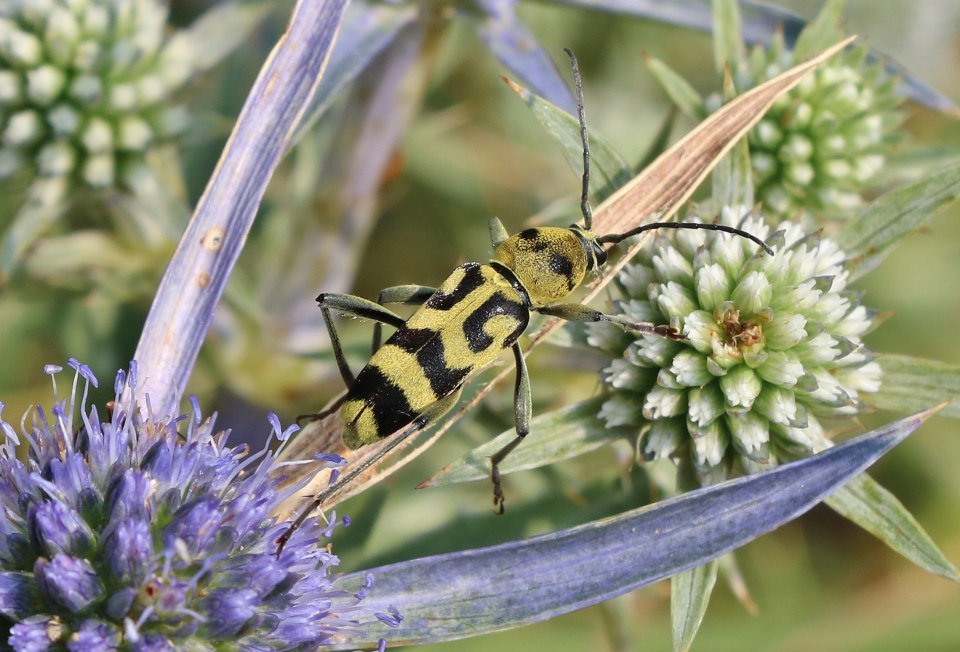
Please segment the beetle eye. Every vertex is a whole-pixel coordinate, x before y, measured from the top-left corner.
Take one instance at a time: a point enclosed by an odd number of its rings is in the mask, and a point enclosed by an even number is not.
[[[601,267],[606,264],[607,260],[607,255],[606,251],[601,244],[593,241],[593,250],[594,256],[596,263],[597,268]]]

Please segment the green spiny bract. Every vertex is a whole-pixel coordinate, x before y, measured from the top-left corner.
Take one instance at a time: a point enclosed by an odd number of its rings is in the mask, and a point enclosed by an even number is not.
[[[798,217],[843,218],[862,206],[862,192],[875,186],[895,141],[894,130],[903,121],[898,109],[901,100],[895,91],[896,79],[886,73],[881,64],[866,62],[867,48],[859,45],[837,55],[813,72],[794,89],[780,98],[750,133],[749,140],[757,200],[762,202],[766,217],[775,220]],[[769,46],[753,48],[747,60],[734,63],[734,82],[738,92],[744,92],[774,77],[797,63],[795,53],[785,50],[782,35],[778,34]]]
[[[121,181],[134,162],[140,161],[152,144],[171,138],[186,126],[186,114],[170,98],[195,72],[188,38],[165,38],[167,4],[154,0],[13,0],[0,3],[0,178],[26,169],[47,177],[67,177],[83,185],[106,187]]]
[[[699,231],[658,234],[617,277],[628,298],[618,302],[614,311],[634,320],[672,324],[688,338],[682,342],[655,336],[628,334],[607,324],[590,324],[588,342],[613,356],[602,377],[612,393],[600,413],[610,426],[636,426],[641,436],[641,453],[647,460],[689,453],[698,472],[706,478],[726,477],[735,462],[748,471],[776,461],[778,452],[810,451],[822,432],[818,417],[856,414],[861,408],[859,393],[878,390],[881,370],[860,339],[871,327],[871,313],[860,304],[859,297],[846,289],[847,275],[843,268],[844,253],[830,240],[806,234],[797,226],[788,222],[768,240],[777,252],[774,256],[758,254],[755,246],[741,238],[712,238]],[[737,226],[765,238],[772,229],[747,208],[723,208],[719,222]]]

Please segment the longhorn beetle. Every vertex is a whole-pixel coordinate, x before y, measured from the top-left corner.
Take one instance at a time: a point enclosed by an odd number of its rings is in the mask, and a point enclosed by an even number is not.
[[[772,256],[773,251],[760,239],[742,230],[719,224],[665,222],[645,224],[621,234],[597,235],[591,231],[592,213],[589,198],[590,153],[584,113],[581,78],[574,54],[566,49],[574,78],[583,155],[581,198],[582,226],[528,228],[510,237],[497,217],[489,221],[494,256],[488,264],[468,263],[461,265],[437,288],[406,284],[382,290],[376,303],[352,295],[324,293],[317,297],[339,370],[349,391],[326,411],[299,418],[321,419],[339,408],[345,426],[342,440],[353,450],[391,436],[395,439],[375,457],[354,469],[316,497],[278,541],[278,553],[307,516],[340,487],[365,471],[404,439],[446,414],[456,404],[468,375],[494,361],[507,347],[513,352],[516,368],[514,407],[516,437],[491,457],[492,498],[498,514],[505,510],[499,465],[527,435],[531,418],[530,382],[519,340],[533,312],[579,322],[608,321],[629,332],[650,333],[680,340],[685,336],[668,326],[636,322],[575,303],[560,302],[582,284],[587,273],[602,267],[607,261],[606,244],[616,244],[637,234],[656,229],[709,229],[748,238]],[[374,321],[373,356],[356,377],[347,363],[331,316],[333,311]],[[422,306],[406,321],[383,306],[389,302]],[[381,323],[396,327],[396,332],[380,347]]]

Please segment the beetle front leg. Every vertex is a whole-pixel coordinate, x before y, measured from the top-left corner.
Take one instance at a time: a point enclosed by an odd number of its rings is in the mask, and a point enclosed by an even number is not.
[[[674,340],[683,340],[687,339],[683,334],[671,326],[654,324],[647,322],[636,322],[617,315],[606,314],[581,304],[569,303],[561,303],[534,309],[539,313],[564,319],[568,321],[587,322],[594,322],[605,321],[613,324],[626,331],[659,335]]]

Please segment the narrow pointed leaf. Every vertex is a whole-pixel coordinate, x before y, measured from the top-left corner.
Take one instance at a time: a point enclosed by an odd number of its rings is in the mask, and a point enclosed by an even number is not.
[[[744,59],[746,54],[741,32],[741,20],[738,0],[713,0],[713,29],[714,61],[719,73],[727,66]],[[837,38],[829,43],[825,43],[824,47],[841,39]]]
[[[877,199],[854,219],[846,223],[836,236],[836,241],[850,257],[847,268],[850,272],[851,279],[856,279],[876,267],[906,235],[927,222],[938,208],[960,196],[960,163],[956,163],[929,174],[920,180],[886,193]]]
[[[560,147],[564,157],[579,178],[583,174],[583,151],[578,119],[550,102],[525,88],[509,80],[505,80],[511,89],[516,92],[531,110],[550,136],[554,138]],[[601,201],[632,178],[633,174],[628,165],[607,141],[590,132],[588,127],[591,155],[591,179],[592,193],[596,201]]]
[[[691,492],[644,508],[558,532],[490,547],[415,559],[349,575],[343,580],[361,583],[369,571],[377,580],[364,605],[373,610],[399,609],[405,620],[401,626],[385,635],[390,645],[414,644],[462,638],[536,622],[600,602],[703,564],[798,516],[864,470],[928,418],[930,410],[896,422],[808,458],[766,472]],[[370,640],[354,639],[348,645],[375,644],[383,631],[366,634]]]
[[[558,70],[553,61],[534,36],[516,15],[516,0],[476,0],[476,5],[484,12],[478,15],[470,14],[466,15],[474,22],[477,32],[488,48],[505,67],[534,89],[536,93],[571,115],[576,113],[576,102],[568,84]]]
[[[671,583],[671,615],[673,626],[673,651],[678,652],[686,652],[691,646],[705,614],[716,580],[719,562],[715,560],[673,576]]]
[[[741,139],[719,163],[713,172],[712,180],[713,184],[711,197],[719,206],[741,206],[748,207],[754,205],[754,197],[753,178],[748,144],[746,139]],[[728,71],[724,75],[724,96],[735,93],[730,75]]]
[[[401,30],[417,18],[417,7],[410,5],[370,4],[356,1],[348,7],[336,44],[330,56],[330,61],[294,139],[296,143],[316,123],[339,92],[363,73],[374,59],[385,50],[397,37]]]
[[[53,226],[63,214],[66,208],[67,179],[63,177],[41,178],[33,180],[28,190],[26,200],[7,227],[0,240],[0,291],[7,285],[11,276],[16,270],[29,248]]]
[[[644,55],[644,61],[648,69],[660,84],[670,99],[680,110],[686,116],[695,120],[702,120],[708,115],[705,107],[703,98],[689,82],[660,59],[649,55]]]
[[[801,59],[812,55],[842,38],[845,34],[842,28],[845,6],[845,0],[829,0],[818,13],[815,19],[804,28],[797,39],[793,49],[796,56]]]
[[[139,390],[150,397],[156,415],[178,414],[179,403],[217,305],[251,227],[269,179],[289,145],[294,130],[321,77],[346,7],[346,0],[331,0],[321,3],[302,0],[296,4],[289,25],[258,76],[218,164],[164,274],[150,310],[134,356],[142,368],[150,370]]]
[[[531,431],[524,440],[499,466],[502,474],[539,467],[583,454],[628,434],[626,430],[608,427],[597,415],[605,398],[597,397],[568,407],[540,415],[531,420]],[[485,479],[490,475],[490,457],[516,436],[515,430],[511,429],[471,451],[461,459],[450,464],[418,486],[422,488],[447,484]]]
[[[875,393],[862,395],[865,402],[875,408],[904,411],[916,410],[932,403],[942,401],[950,401],[940,413],[944,416],[960,418],[960,366],[942,362],[900,355],[883,354],[878,357],[882,370],[882,381],[880,389]]]
[[[161,57],[183,57],[184,50],[190,53],[189,62],[178,62],[182,65],[188,63],[190,72],[208,70],[217,64],[249,36],[250,32],[260,24],[273,8],[270,2],[261,1],[241,4],[237,3],[225,3],[212,7],[193,22],[189,27],[175,32],[164,46]]]
[[[707,32],[713,28],[711,0],[686,0],[682,2],[665,2],[661,0],[550,0],[578,8],[635,16]],[[808,22],[792,11],[763,2],[740,0],[743,38],[747,44],[767,44],[780,31],[788,47],[792,46]],[[900,79],[898,93],[933,110],[957,116],[960,110],[952,99],[932,87],[899,63],[873,49],[870,54],[871,59],[881,62],[891,76]]]
[[[866,474],[862,474],[852,480],[827,499],[826,503],[838,513],[873,534],[897,552],[923,569],[951,580],[960,581],[957,570],[943,554],[922,527],[898,499]]]

